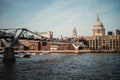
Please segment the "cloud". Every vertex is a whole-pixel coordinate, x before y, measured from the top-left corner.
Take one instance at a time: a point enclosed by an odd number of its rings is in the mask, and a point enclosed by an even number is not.
[[[0,19],[0,25],[2,25],[6,24],[10,26],[20,27],[24,27],[29,29],[33,31],[43,32],[44,31],[48,31],[50,30],[54,32],[55,36],[63,34],[63,36],[71,36],[72,34],[72,30],[75,26],[77,29],[78,35],[89,35],[91,32],[92,25],[93,25],[96,19],[96,16],[98,12],[100,15],[100,19],[108,30],[110,25],[114,24],[119,25],[120,23],[118,22],[120,19],[118,12],[119,14],[120,12],[117,10],[118,6],[119,5],[115,5],[115,3],[107,1],[106,2],[102,0],[101,1],[97,0],[91,0],[93,1],[87,0],[86,1],[80,0],[54,0],[50,1],[48,0],[45,2],[39,4],[39,1],[38,3],[34,1],[28,2],[27,2],[24,0],[21,2],[22,1],[15,2],[14,6],[17,6],[18,11],[17,9],[16,13],[20,13],[14,15],[10,13],[7,15],[12,17],[8,17],[2,16],[4,17]],[[21,8],[20,5],[23,4],[23,5]],[[5,24],[2,24],[3,23]]]
[[[89,14],[87,13],[83,13],[85,12],[85,8],[87,7],[82,6],[78,8],[73,8],[75,7],[69,8],[68,8],[72,2],[58,3],[60,2],[54,2],[54,3],[47,7],[46,9],[38,11],[29,18],[27,18],[25,23],[24,25],[33,27],[34,29],[36,26],[36,30],[40,29],[38,30],[42,31],[42,30],[44,31],[49,29],[54,31],[56,32],[63,31],[63,33],[68,32],[63,30],[65,30],[72,29],[77,23],[79,18],[83,18],[82,16],[86,14]],[[80,10],[82,11],[79,11]]]

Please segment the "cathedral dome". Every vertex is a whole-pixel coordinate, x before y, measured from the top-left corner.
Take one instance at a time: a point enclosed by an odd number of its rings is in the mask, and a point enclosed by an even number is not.
[[[101,23],[98,15],[97,18],[97,19],[94,25],[92,26],[95,27],[103,27],[102,21]]]
[[[103,26],[102,22],[98,21],[97,20],[93,26],[94,27],[103,27]]]
[[[100,20],[98,15],[97,14],[97,19],[94,25],[93,24],[92,32],[93,30],[93,35],[96,36],[101,36],[105,35],[105,29],[101,21]]]

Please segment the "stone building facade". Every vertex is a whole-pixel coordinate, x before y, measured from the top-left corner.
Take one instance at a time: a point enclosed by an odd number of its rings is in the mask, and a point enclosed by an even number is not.
[[[34,34],[34,37],[35,39],[41,39],[41,36],[45,37],[50,39],[53,39],[53,32],[52,31],[48,31],[48,32],[39,32],[40,33],[36,32],[36,34]],[[39,35],[36,35],[36,34],[39,34]],[[41,36],[38,36],[41,35]]]
[[[96,50],[103,51],[101,50],[106,51],[120,51],[120,35],[115,35],[117,34],[112,35],[114,34],[110,35],[105,35],[105,29],[102,23],[102,21],[101,23],[98,15],[97,18],[97,19],[94,25],[93,24],[92,32],[93,32],[92,36],[86,36],[86,40],[88,41],[88,48],[91,50]]]
[[[99,16],[98,14],[97,17],[95,24],[94,24],[92,29],[93,33],[92,35],[95,36],[104,36],[105,34],[105,29],[102,22],[100,21]]]
[[[120,51],[120,35],[110,35],[108,36],[100,36],[102,37],[98,36],[94,36],[86,37],[86,41],[87,40],[89,45],[88,45],[90,50],[109,50],[116,51]]]
[[[116,51],[120,52],[120,30],[118,29],[116,30],[116,34],[114,34],[111,32],[110,31],[109,35],[105,35],[105,29],[103,24],[100,20],[99,15],[97,15],[97,18],[92,28],[92,35],[90,36],[85,36],[84,38],[82,37],[83,38],[78,37],[77,32],[75,27],[73,30],[73,38],[71,40],[67,40],[67,43],[63,42],[59,42],[45,41],[35,40],[19,39],[17,45],[16,43],[14,47],[16,51],[17,50],[75,50],[75,49],[72,44],[71,42],[80,42],[81,39],[86,40],[88,44],[85,45],[88,45],[87,49],[93,51]],[[47,32],[49,33],[41,33],[45,35],[41,35],[44,36],[48,37],[52,39],[53,35],[53,33],[51,32]],[[0,39],[0,50],[3,50],[5,46],[4,45]],[[64,40],[63,38],[62,40]],[[35,35],[34,36],[35,38]]]

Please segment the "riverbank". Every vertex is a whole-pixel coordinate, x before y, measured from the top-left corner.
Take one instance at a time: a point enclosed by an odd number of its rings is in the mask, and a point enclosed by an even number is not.
[[[42,50],[24,50],[24,52],[31,53],[78,53],[76,54],[81,53],[120,53],[120,51],[110,50],[52,50],[48,51]]]

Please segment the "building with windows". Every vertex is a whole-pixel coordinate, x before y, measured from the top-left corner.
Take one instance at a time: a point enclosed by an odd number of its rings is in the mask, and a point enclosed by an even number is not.
[[[37,32],[34,34],[34,37],[35,39],[41,39],[41,36],[51,39],[53,38],[53,32],[52,31],[48,31],[48,32],[39,32],[40,33]],[[40,36],[40,35],[42,35]],[[38,35],[37,35],[38,34]]]
[[[103,37],[96,36],[86,37],[87,40],[89,45],[88,45],[90,50],[109,50],[116,51],[120,51],[120,36],[116,35],[111,35],[107,36],[101,36]]]
[[[92,28],[92,34],[91,36],[79,37],[78,37],[76,28],[74,26],[73,33],[72,31],[73,36],[72,38],[64,37],[62,37],[62,34],[60,39],[52,40],[53,36],[53,32],[49,31],[47,32],[35,33],[33,37],[30,38],[33,38],[34,36],[34,39],[20,39],[19,38],[18,43],[15,44],[14,49],[17,50],[36,50],[34,51],[39,50],[51,51],[58,50],[83,50],[88,51],[86,50],[93,52],[120,52],[120,30],[118,29],[117,29],[114,34],[111,30],[110,32],[109,30],[108,35],[105,35],[105,29],[103,24],[100,20],[99,15],[97,15],[97,18]],[[3,50],[5,46],[0,38],[0,50]],[[44,36],[45,38],[52,39],[50,40],[37,40],[40,39]]]
[[[120,30],[118,28],[116,31],[116,35],[120,35]]]
[[[109,31],[109,35],[105,35],[105,29],[101,21],[100,20],[98,15],[97,14],[97,19],[94,25],[93,24],[92,33],[93,31],[92,36],[87,36],[86,39],[88,42],[88,48],[91,50],[108,51],[120,51],[120,35],[118,33],[119,33],[118,29],[116,32],[117,34],[115,35],[114,35],[110,32]]]
[[[113,35],[113,33],[114,32],[110,31],[109,30],[108,35]]]

